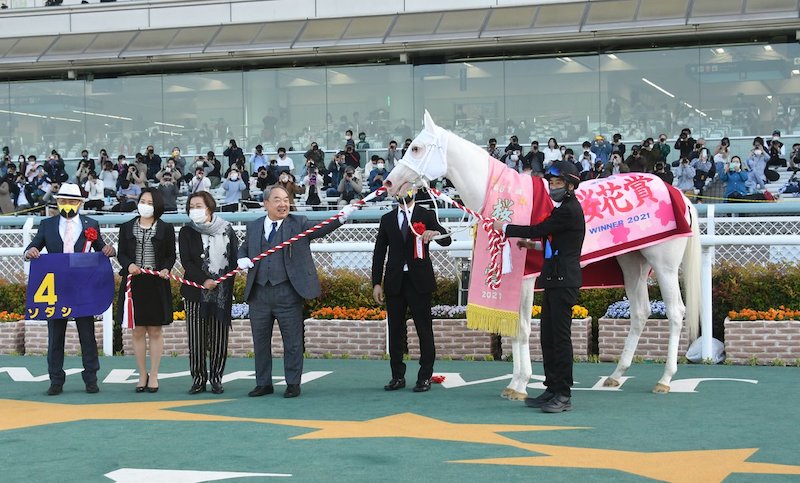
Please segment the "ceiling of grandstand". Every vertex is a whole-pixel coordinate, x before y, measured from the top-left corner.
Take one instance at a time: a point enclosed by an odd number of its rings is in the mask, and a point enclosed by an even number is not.
[[[495,55],[499,52],[542,54],[630,46],[657,47],[685,41],[719,38],[744,40],[747,35],[761,35],[764,41],[778,35],[795,37],[795,31],[800,28],[798,0],[584,0],[511,7],[470,9],[339,18],[319,18],[289,21],[203,25],[186,21],[187,26],[129,30],[123,21],[118,28],[98,27],[95,32],[10,37],[0,38],[0,65],[15,66],[18,73],[31,72],[41,73],[58,68],[114,69],[155,67],[153,63],[207,65],[209,61],[299,64],[321,62],[338,57],[356,61],[408,52],[408,62],[414,62],[427,55],[478,56],[485,52]],[[11,17],[0,19],[1,28],[18,13],[7,11]]]

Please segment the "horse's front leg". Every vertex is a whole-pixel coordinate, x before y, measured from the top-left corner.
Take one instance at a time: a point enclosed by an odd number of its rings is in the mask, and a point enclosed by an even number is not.
[[[669,393],[671,380],[677,371],[677,362],[681,331],[686,310],[680,292],[677,267],[666,267],[656,272],[661,292],[666,308],[666,314],[669,321],[670,331],[667,357],[664,372],[661,378],[653,389],[653,393]]]
[[[530,277],[523,280],[521,290],[518,333],[516,337],[512,339],[512,354],[514,361],[514,373],[509,387],[510,391],[506,397],[511,400],[524,400],[527,396],[527,385],[532,375],[532,370],[529,345],[531,326],[531,315],[533,303],[533,290],[536,278]]]

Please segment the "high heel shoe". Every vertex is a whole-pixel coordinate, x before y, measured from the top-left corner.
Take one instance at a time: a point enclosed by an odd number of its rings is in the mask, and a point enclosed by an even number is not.
[[[144,386],[136,386],[135,391],[136,393],[140,393],[144,392],[149,382],[149,375],[148,373],[145,384]]]
[[[154,393],[158,392],[159,388],[158,386],[154,387],[150,387],[149,384],[146,389],[150,393]],[[149,377],[148,379],[148,383],[149,383]]]

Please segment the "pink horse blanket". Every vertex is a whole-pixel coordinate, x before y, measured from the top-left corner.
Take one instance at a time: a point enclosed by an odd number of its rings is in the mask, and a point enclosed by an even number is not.
[[[623,286],[622,273],[614,257],[677,237],[692,236],[689,209],[679,191],[653,175],[642,173],[629,173],[582,182],[576,193],[584,212],[586,224],[586,233],[581,258],[583,269],[584,288]],[[534,250],[518,250],[512,243],[505,257],[511,261],[510,272],[502,274],[500,288],[491,291],[484,275],[489,262],[488,233],[479,228],[477,232],[467,310],[468,327],[512,336],[516,334],[522,277],[540,275],[544,253]],[[554,206],[548,195],[549,190],[546,179],[516,173],[495,160],[490,159],[490,172],[485,204],[481,214],[517,224],[538,224],[548,217]],[[524,258],[524,264],[520,264],[520,258]]]

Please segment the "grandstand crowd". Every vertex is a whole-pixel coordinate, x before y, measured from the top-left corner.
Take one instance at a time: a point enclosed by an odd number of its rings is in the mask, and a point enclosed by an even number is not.
[[[0,213],[47,213],[61,184],[67,182],[79,184],[86,199],[85,208],[91,211],[134,212],[141,189],[152,185],[163,193],[167,212],[183,210],[180,202],[193,192],[208,191],[216,197],[223,212],[260,207],[265,187],[280,184],[299,202],[310,209],[343,206],[377,189],[411,143],[407,137],[401,146],[393,138],[378,155],[371,148],[363,131],[354,139],[352,130],[346,129],[341,149],[331,152],[323,151],[317,142],[310,142],[300,164],[294,161],[283,146],[269,154],[260,143],[248,156],[233,138],[220,154],[210,151],[203,155],[185,157],[177,145],[166,155],[157,154],[152,144],[129,159],[122,153],[111,159],[106,149],[100,149],[96,160],[84,148],[76,168],[69,170],[62,156],[54,148],[44,160],[32,154],[19,154],[15,163],[8,147],[4,147],[0,170]],[[683,128],[673,143],[665,133],[628,144],[620,133],[613,134],[610,140],[600,133],[577,149],[560,145],[554,136],[542,145],[535,139],[527,146],[520,145],[518,135],[511,135],[505,147],[500,147],[496,138],[489,138],[486,149],[491,156],[518,172],[541,177],[553,161],[564,160],[575,163],[583,180],[630,172],[652,173],[686,193],[697,202],[703,202],[705,189],[714,181],[724,185],[723,199],[728,202],[746,199],[771,199],[765,187],[778,169],[796,172],[800,166],[800,142],[788,147],[781,141],[781,132],[776,130],[767,138],[755,137],[748,152],[733,152],[729,138],[724,136],[717,146],[708,145],[703,138],[693,139],[691,129]],[[680,156],[676,162],[667,162],[672,149]],[[794,173],[788,184],[788,189],[797,184]],[[441,187],[451,187],[447,180],[439,180]]]

